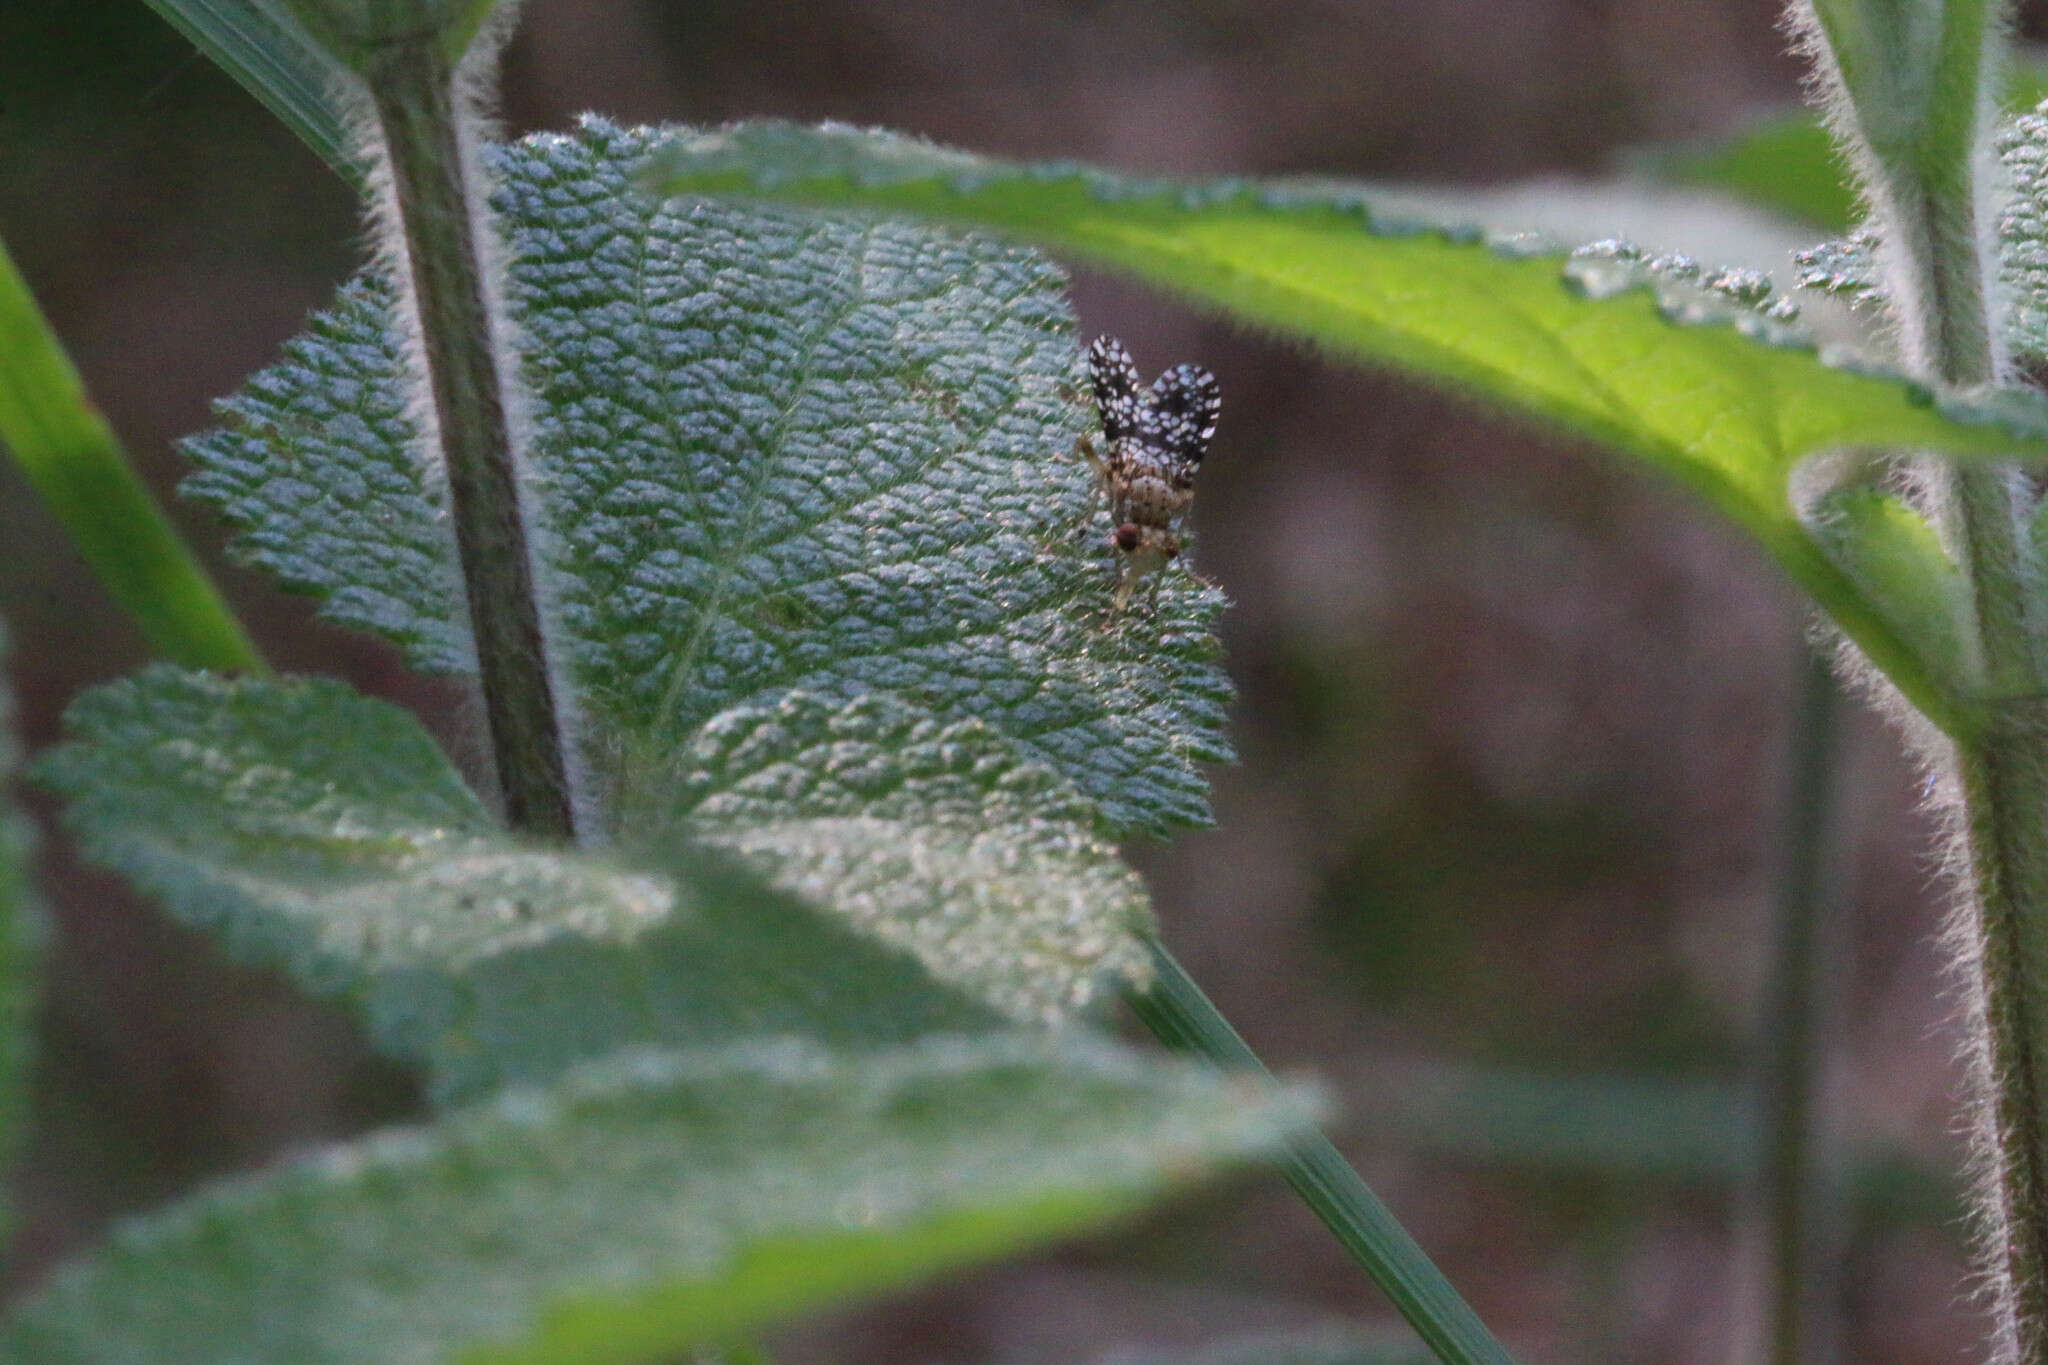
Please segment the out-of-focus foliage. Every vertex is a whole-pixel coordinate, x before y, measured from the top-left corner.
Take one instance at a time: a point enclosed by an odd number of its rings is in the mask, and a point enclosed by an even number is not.
[[[22,1144],[29,1116],[29,1095],[36,1009],[40,996],[43,923],[31,889],[29,861],[33,844],[32,831],[14,805],[12,789],[18,757],[13,732],[12,692],[0,676],[0,1167],[11,1160]],[[12,1230],[14,1210],[11,1201],[0,1203],[0,1237]],[[0,629],[0,664],[6,661],[9,641]]]
[[[71,711],[71,741],[43,760],[44,777],[70,797],[69,818],[88,851],[161,898],[175,916],[215,934],[241,960],[285,968],[311,989],[350,998],[388,1051],[428,1067],[436,1095],[477,1095],[508,1081],[545,1078],[569,1063],[632,1043],[700,1044],[762,1033],[804,1033],[839,1045],[907,1040],[929,1031],[987,1028],[995,1019],[873,940],[834,925],[689,842],[606,855],[526,847],[501,830],[409,714],[330,682],[232,681],[160,668],[85,695]]]
[[[386,1132],[208,1192],[118,1229],[105,1249],[66,1270],[0,1326],[0,1359],[12,1365],[105,1365],[144,1360],[170,1365],[403,1365],[452,1359],[501,1365],[649,1365],[694,1342],[716,1343],[781,1317],[1096,1225],[1199,1171],[1269,1149],[1308,1120],[1302,1096],[1247,1091],[1206,1072],[1080,1040],[1015,1036],[934,1039],[893,1052],[842,1055],[803,1042],[762,1040],[701,1053],[636,1052],[577,1069],[549,1090],[518,1090],[425,1128]]]

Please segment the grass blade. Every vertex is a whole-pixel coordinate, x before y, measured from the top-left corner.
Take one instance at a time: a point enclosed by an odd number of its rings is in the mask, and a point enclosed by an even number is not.
[[[292,27],[252,0],[143,0],[153,10],[266,107],[353,186],[362,187],[364,167],[353,157],[345,122],[331,94],[333,75],[329,61]]]
[[[187,667],[263,671],[263,663],[243,629],[131,467],[115,435],[90,400],[77,373],[5,249],[0,244],[0,438],[35,489],[42,495],[94,572],[158,653]]]

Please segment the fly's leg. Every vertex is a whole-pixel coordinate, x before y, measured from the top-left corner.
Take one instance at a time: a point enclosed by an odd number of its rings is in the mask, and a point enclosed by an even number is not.
[[[1086,461],[1098,480],[1105,480],[1107,476],[1107,464],[1096,448],[1093,438],[1087,432],[1076,437],[1075,452]]]
[[[1129,557],[1120,559],[1118,583],[1113,595],[1109,614],[1112,622],[1122,616],[1142,575],[1137,570],[1136,566]]]

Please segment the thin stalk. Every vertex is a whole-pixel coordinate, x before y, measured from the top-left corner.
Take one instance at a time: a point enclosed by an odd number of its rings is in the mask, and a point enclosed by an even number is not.
[[[1290,1143],[1282,1167],[1290,1185],[1385,1294],[1422,1339],[1446,1365],[1514,1365],[1511,1358],[1388,1209],[1326,1137],[1319,1133]],[[1151,934],[1144,936],[1156,972],[1150,990],[1128,994],[1132,1010],[1168,1048],[1204,1057],[1220,1069],[1271,1077],[1261,1061],[1161,942]]]
[[[476,226],[480,214],[459,131],[455,75],[438,39],[432,37],[383,46],[363,72],[384,144],[418,319],[427,378],[445,461],[453,522],[478,658],[484,705],[508,822],[514,830],[563,841],[574,837],[574,821],[564,733],[550,676],[525,518],[492,329]]]
[[[1762,1162],[1758,1177],[1765,1227],[1768,1296],[1766,1360],[1772,1365],[1818,1365],[1832,1354],[1833,1335],[1822,1310],[1833,1298],[1833,1260],[1822,1243],[1827,1224],[1814,1131],[1814,1093],[1826,1013],[1820,926],[1828,903],[1828,831],[1833,767],[1842,701],[1827,661],[1803,649],[1801,696],[1796,718],[1783,826],[1785,834],[1778,877],[1772,967],[1762,1031],[1764,1054],[1761,1067]]]

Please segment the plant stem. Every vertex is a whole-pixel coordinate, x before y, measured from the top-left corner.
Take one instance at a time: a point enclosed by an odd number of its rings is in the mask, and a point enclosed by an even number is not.
[[[1833,1259],[1824,1253],[1812,1114],[1814,1086],[1825,1012],[1819,927],[1827,906],[1827,858],[1831,779],[1841,699],[1826,660],[1802,649],[1801,700],[1796,718],[1784,819],[1785,839],[1778,879],[1771,982],[1763,1027],[1762,1097],[1763,1157],[1759,1178],[1766,1229],[1768,1269],[1767,1359],[1773,1365],[1816,1365],[1831,1353],[1832,1335],[1819,1310],[1832,1299]]]
[[[1977,596],[1980,630],[1991,688],[1980,730],[1955,744],[1972,897],[1965,908],[1967,952],[1977,975],[1975,1058],[1983,1107],[1976,1124],[1983,1153],[1984,1240],[1999,1297],[2000,1333],[2022,1362],[2048,1362],[2048,1106],[2041,1048],[2048,1022],[2048,851],[2048,733],[2025,615],[2028,577],[2023,571],[2011,472],[2003,469],[1962,467],[1954,472],[1955,503]]]
[[[1291,1142],[1282,1167],[1290,1184],[1443,1362],[1449,1365],[1514,1365],[1510,1356],[1328,1138],[1320,1134]],[[1271,1077],[1261,1061],[1155,935],[1144,936],[1156,973],[1150,990],[1128,994],[1133,1011],[1169,1049],[1200,1055],[1221,1069]]]
[[[442,452],[492,746],[508,824],[515,830],[553,839],[572,839],[574,824],[564,733],[550,676],[524,512],[495,348],[477,226],[482,210],[469,179],[458,115],[454,73],[436,37],[382,46],[363,72],[384,141]]]
[[[1963,965],[1973,974],[1972,1049],[1977,1090],[1982,1247],[1993,1288],[2001,1359],[2048,1365],[2048,1060],[2041,1051],[2048,1035],[2048,748],[2048,699],[2034,637],[2031,602],[2037,586],[2023,527],[2029,496],[2016,467],[1959,461],[1949,467],[1942,516],[1962,555],[1973,589],[1987,684],[1974,727],[1953,739],[1969,894],[1958,928]],[[1950,388],[1990,384],[1998,378],[1998,351],[1989,325],[1974,176],[1964,175],[1940,189],[1926,188],[1910,205],[1918,229],[1905,244],[1927,258],[1917,263],[1921,285],[1901,302],[1909,345],[1929,377]]]

